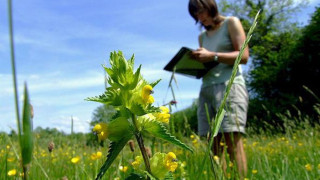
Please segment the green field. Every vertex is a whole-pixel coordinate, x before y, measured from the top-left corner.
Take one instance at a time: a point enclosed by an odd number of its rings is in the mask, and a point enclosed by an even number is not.
[[[247,179],[300,179],[320,179],[320,128],[316,127],[310,128],[286,134],[266,135],[256,135],[252,136],[248,135],[245,138],[245,148],[248,161],[248,170]],[[60,135],[54,136],[47,134],[35,134],[35,144],[32,163],[29,168],[29,178],[32,179],[94,179],[105,159],[108,143],[103,147],[86,146],[86,135]],[[210,161],[207,160],[203,172],[199,172],[199,168],[202,163],[205,151],[206,141],[188,137],[183,137],[181,141],[194,148],[195,152],[193,153],[188,152],[165,142],[157,140],[153,150],[157,152],[175,152],[179,161],[179,166],[173,174],[176,179],[197,179],[200,175],[200,179],[214,179]],[[22,170],[19,161],[19,147],[17,141],[17,137],[10,137],[3,133],[0,138],[0,179],[22,179]],[[129,146],[126,146],[104,176],[103,179],[124,179],[134,170],[131,164],[134,160],[134,157],[141,154],[136,143],[135,151],[131,152]],[[233,179],[234,173],[234,166],[229,161],[228,166],[227,174],[222,177],[221,169],[217,163],[215,163],[216,175],[217,179]],[[48,143],[52,141],[55,145],[51,153],[48,150]],[[16,175],[8,176],[8,172],[13,169],[17,170]],[[152,139],[146,139],[146,144],[151,148]],[[98,153],[96,152],[102,152],[101,158]],[[73,158],[79,161],[72,162]]]

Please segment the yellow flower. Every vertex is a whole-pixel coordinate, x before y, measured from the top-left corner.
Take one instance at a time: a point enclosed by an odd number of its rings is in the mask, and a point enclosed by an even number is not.
[[[119,170],[125,173],[128,169],[128,167],[126,166],[119,166]]]
[[[228,173],[227,176],[228,179],[232,178],[231,177],[231,173]]]
[[[72,157],[71,162],[74,164],[79,163],[80,159],[80,158],[81,157],[77,156],[73,158]]]
[[[225,144],[222,142],[220,142],[220,146],[224,146]]]
[[[244,180],[249,180],[249,178],[244,178]]]
[[[320,164],[318,164],[317,168],[318,166],[318,170],[320,170]]]
[[[13,170],[8,171],[8,176],[15,176],[17,172],[16,169],[11,169]]]
[[[14,157],[10,157],[8,158],[7,159],[8,162],[13,162],[15,158]]]
[[[10,149],[10,145],[7,145],[6,148],[9,149]]]
[[[96,160],[101,158],[102,156],[102,152],[98,151],[97,153],[92,153],[90,157],[91,157],[91,160]]]
[[[135,159],[135,161],[130,164],[132,165],[134,169],[138,169],[138,168],[142,162],[143,160],[144,159],[140,156],[136,156]]]
[[[173,152],[170,152],[166,155],[165,160],[165,166],[169,171],[174,172],[175,170],[178,166],[178,161],[177,163],[178,159],[177,161],[176,156]]]
[[[308,163],[308,164],[305,165],[305,167],[307,171],[311,171],[312,169],[312,165]]]
[[[146,85],[142,88],[142,92],[141,95],[144,103],[148,103],[151,104],[154,102],[154,98],[150,95],[153,93],[153,89],[152,86],[148,85]]]
[[[96,154],[98,159],[100,159],[102,156],[102,152],[100,151],[99,150]]]
[[[229,167],[233,167],[233,163],[231,162],[229,162]]]
[[[160,113],[155,113],[155,116],[157,120],[162,122],[165,123],[169,123],[170,114],[169,113],[169,109],[165,106],[161,106],[159,107],[161,111]]]
[[[197,138],[196,140],[195,138],[192,142],[193,145],[196,145],[198,142]]]
[[[108,137],[108,133],[107,131],[108,127],[106,123],[101,122],[101,123],[96,124],[93,129],[94,132],[96,132],[99,140],[100,141],[106,140]]]
[[[196,137],[194,135],[190,135],[190,138],[193,139]]]
[[[215,161],[219,161],[219,157],[215,155],[214,158]]]
[[[252,174],[257,174],[258,171],[255,169],[253,169],[252,172]]]

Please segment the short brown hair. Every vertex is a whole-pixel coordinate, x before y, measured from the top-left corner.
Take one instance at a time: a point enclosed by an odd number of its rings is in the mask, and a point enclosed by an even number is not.
[[[219,13],[217,5],[215,1],[216,0],[189,0],[189,2],[188,9],[191,16],[195,19],[196,23],[198,23],[198,19],[196,15],[200,10],[206,10],[208,11],[210,15],[213,19],[214,24],[219,24],[222,20],[219,15]],[[208,31],[211,27],[209,25],[209,27],[204,26]]]

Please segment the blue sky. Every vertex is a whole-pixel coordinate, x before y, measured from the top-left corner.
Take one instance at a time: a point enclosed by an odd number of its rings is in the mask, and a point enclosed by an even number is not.
[[[136,66],[142,63],[142,75],[151,82],[160,78],[163,80],[155,87],[154,95],[157,106],[171,100],[171,93],[168,89],[168,85],[171,74],[162,69],[182,45],[194,48],[198,46],[197,37],[199,30],[187,10],[187,0],[164,0],[160,1],[152,0],[141,0],[137,1],[125,0],[85,1],[87,0],[69,1],[60,0],[52,1],[30,0],[28,1],[13,1],[13,10],[16,69],[18,76],[19,102],[21,107],[23,84],[27,81],[30,97],[35,111],[34,126],[56,128],[65,132],[69,133],[71,124],[70,120],[72,115],[74,122],[74,131],[79,132],[89,132],[89,124],[93,111],[101,104],[84,100],[85,98],[102,94],[104,90],[104,72],[101,65],[108,62],[110,52],[121,50],[128,59],[134,53]],[[10,132],[10,128],[16,129],[16,121],[11,70],[8,28],[7,0],[0,0],[0,131]],[[178,87],[174,87],[178,103],[175,111],[183,109],[191,105],[192,101],[197,98],[201,82],[195,79],[177,75]],[[315,1],[311,1],[311,6],[296,16],[299,22],[305,23],[309,19],[309,15],[314,11]]]

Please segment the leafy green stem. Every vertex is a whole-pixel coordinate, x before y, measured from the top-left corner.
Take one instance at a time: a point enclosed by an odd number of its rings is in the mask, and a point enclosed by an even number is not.
[[[132,115],[132,121],[135,127],[135,133],[134,133],[140,149],[141,153],[143,157],[146,169],[149,174],[152,174],[151,171],[150,165],[149,158],[146,152],[143,139],[141,132],[139,132],[137,125],[137,120],[135,115],[133,113]]]

